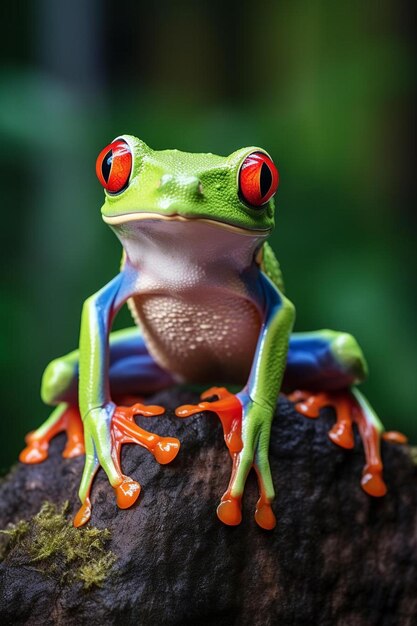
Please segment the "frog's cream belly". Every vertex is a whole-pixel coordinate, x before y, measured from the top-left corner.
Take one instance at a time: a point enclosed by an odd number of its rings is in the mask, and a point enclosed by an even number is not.
[[[205,292],[200,291],[191,298],[182,293],[177,295],[160,293],[142,294],[131,299],[130,305],[140,326],[149,351],[158,364],[184,381],[205,383],[226,382],[244,384],[248,377],[260,329],[260,318],[258,310],[253,303],[235,293],[224,290],[208,288]]]

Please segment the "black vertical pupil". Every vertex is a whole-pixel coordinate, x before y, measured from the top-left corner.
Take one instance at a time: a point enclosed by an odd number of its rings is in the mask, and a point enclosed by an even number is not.
[[[265,162],[263,163],[261,168],[260,179],[260,189],[262,198],[267,194],[271,186],[272,182],[272,175],[270,169]]]
[[[113,157],[113,153],[111,149],[105,156],[102,163],[102,171],[103,177],[107,184],[110,174]]]

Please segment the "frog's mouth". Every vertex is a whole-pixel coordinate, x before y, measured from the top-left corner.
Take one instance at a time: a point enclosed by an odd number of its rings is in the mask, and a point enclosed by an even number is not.
[[[250,236],[268,236],[272,229],[253,229],[241,227],[209,218],[186,217],[179,214],[166,215],[150,212],[137,212],[135,213],[130,213],[113,216],[102,215],[103,221],[111,226],[122,225],[129,222],[144,221],[156,221],[160,220],[169,221],[192,222],[204,223],[217,228],[221,228],[229,231]]]

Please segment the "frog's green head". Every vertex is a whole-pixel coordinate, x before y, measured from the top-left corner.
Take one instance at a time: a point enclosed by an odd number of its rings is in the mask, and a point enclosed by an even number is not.
[[[105,202],[102,208],[103,220],[114,228],[132,221],[155,219],[170,220],[203,220],[217,226],[252,235],[268,235],[274,226],[274,195],[278,186],[278,172],[270,157],[264,150],[254,147],[243,148],[224,158],[211,154],[194,154],[175,150],[153,151],[142,141],[132,136],[124,135],[115,140],[99,154],[96,169],[98,178],[105,189]]]

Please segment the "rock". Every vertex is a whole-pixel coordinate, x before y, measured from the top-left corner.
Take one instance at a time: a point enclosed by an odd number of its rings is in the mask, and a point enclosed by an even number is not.
[[[337,448],[326,436],[334,420],[332,409],[323,410],[318,420],[309,420],[297,414],[288,400],[282,397],[273,427],[270,456],[277,496],[274,506],[278,521],[274,532],[262,531],[253,520],[258,487],[252,474],[249,478],[243,508],[243,523],[238,527],[226,527],[216,518],[216,506],[227,485],[231,464],[218,419],[208,412],[183,420],[176,419],[172,410],[161,418],[138,418],[138,424],[160,434],[177,436],[183,445],[174,463],[161,467],[147,451],[136,446],[125,446],[122,458],[124,472],[142,483],[142,494],[133,509],[118,510],[114,494],[101,470],[93,488],[93,512],[90,526],[109,530],[112,536],[105,548],[118,559],[109,558],[107,575],[100,586],[84,587],[82,580],[63,571],[72,567],[58,553],[41,565],[18,547],[9,551],[0,567],[0,624],[129,625],[292,625],[349,626],[387,625],[406,626],[417,623],[417,477],[407,447],[382,443],[388,495],[376,500],[364,494],[359,484],[364,458],[358,435],[353,452]],[[0,527],[34,517],[45,501],[61,504],[68,499],[74,513],[79,506],[77,492],[84,459],[63,460],[60,455],[65,439],[59,436],[51,446],[49,459],[40,465],[15,467],[0,485]],[[148,398],[150,403],[172,407],[197,401],[197,394],[176,388]]]

